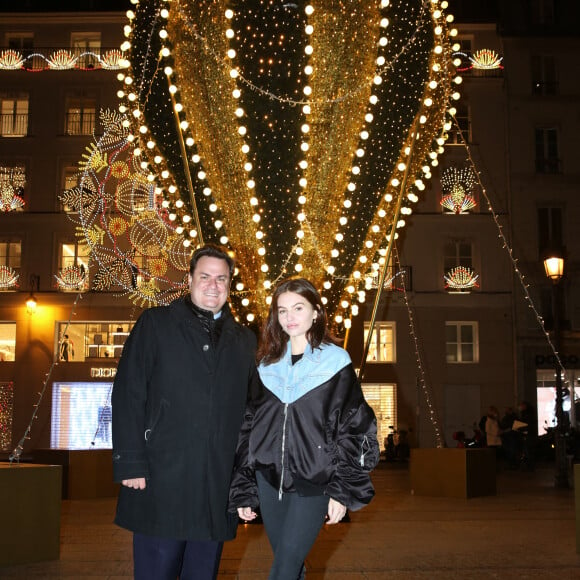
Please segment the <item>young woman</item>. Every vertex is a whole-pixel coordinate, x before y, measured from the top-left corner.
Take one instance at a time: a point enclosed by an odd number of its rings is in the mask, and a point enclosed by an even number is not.
[[[257,354],[259,378],[251,390],[247,411],[238,444],[236,464],[230,494],[230,507],[237,510],[241,519],[248,521],[255,519],[258,505],[274,555],[269,580],[296,580],[304,577],[304,561],[324,523],[335,524],[343,518],[347,510],[357,510],[369,503],[375,493],[368,473],[377,465],[380,452],[376,437],[376,418],[365,400],[347,352],[338,346],[328,331],[325,311],[319,294],[311,283],[304,279],[290,279],[281,283],[275,290]]]

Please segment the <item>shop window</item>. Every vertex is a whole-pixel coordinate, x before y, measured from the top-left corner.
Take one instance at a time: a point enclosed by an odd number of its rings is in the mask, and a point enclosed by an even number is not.
[[[366,383],[362,385],[363,393],[367,402],[371,407],[375,413],[377,421],[377,438],[382,451],[385,446],[385,441],[388,434],[394,430],[398,430],[397,411],[397,390],[395,384],[368,384]]]
[[[8,362],[15,361],[16,328],[16,322],[0,322],[0,362]]]
[[[478,338],[478,322],[455,322],[451,321],[445,323],[446,343],[446,363],[475,363],[479,362]]]
[[[52,388],[51,439],[50,445],[52,449],[105,449],[112,448],[111,427],[112,412],[111,401],[112,383],[90,382],[80,382],[62,383],[54,382]]]
[[[134,323],[125,321],[119,322],[114,321],[110,322],[77,322],[73,323],[61,322],[57,323],[57,335],[55,347],[62,361],[64,338],[68,334],[67,356],[69,361],[82,362],[88,359],[118,359],[121,355],[124,344],[132,328]]]
[[[23,94],[11,95],[5,94],[0,96],[0,137],[26,137],[28,134],[28,118],[29,98],[27,94]]]
[[[395,322],[377,322],[374,327],[367,357],[367,362],[373,362],[392,363],[396,362],[395,326]],[[369,323],[365,321],[364,336],[364,344],[366,344],[370,327]]]

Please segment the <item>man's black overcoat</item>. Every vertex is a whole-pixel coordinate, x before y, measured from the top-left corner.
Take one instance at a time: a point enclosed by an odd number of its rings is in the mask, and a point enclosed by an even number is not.
[[[134,490],[121,485],[115,521],[119,526],[144,534],[179,539],[224,541],[236,536],[237,514],[227,514],[228,495],[237,440],[245,408],[248,385],[255,372],[254,353],[256,340],[252,332],[235,322],[226,304],[222,312],[225,317],[217,347],[212,346],[209,336],[185,299],[178,299],[169,305],[148,309],[141,315],[127,340],[119,363],[112,394],[113,420],[113,464],[115,481],[146,476],[146,490]]]

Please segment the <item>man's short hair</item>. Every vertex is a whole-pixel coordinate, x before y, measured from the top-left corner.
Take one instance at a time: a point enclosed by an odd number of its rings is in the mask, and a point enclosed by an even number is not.
[[[190,261],[189,274],[193,275],[198,262],[202,257],[211,257],[225,260],[229,269],[230,281],[233,277],[235,266],[235,261],[225,248],[214,244],[207,244],[196,249],[193,253]]]

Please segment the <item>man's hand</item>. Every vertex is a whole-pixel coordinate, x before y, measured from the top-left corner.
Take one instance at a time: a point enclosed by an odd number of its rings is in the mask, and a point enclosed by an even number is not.
[[[329,501],[327,518],[326,523],[329,524],[336,524],[342,520],[346,513],[346,507],[342,504],[330,497]]]
[[[144,478],[135,478],[131,479],[126,479],[121,481],[122,485],[130,488],[137,489],[141,489],[139,490],[145,489],[146,485],[146,479]]]
[[[257,513],[253,511],[251,507],[243,507],[241,508],[237,508],[238,514],[241,519],[245,521],[250,521],[254,520],[257,516]]]

